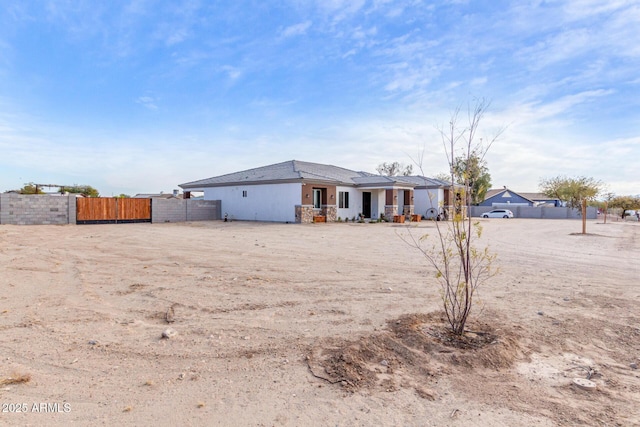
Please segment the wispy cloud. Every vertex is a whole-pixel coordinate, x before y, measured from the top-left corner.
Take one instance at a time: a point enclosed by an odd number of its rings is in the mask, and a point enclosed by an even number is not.
[[[179,28],[167,35],[165,41],[168,46],[172,46],[180,43],[187,39],[190,35],[188,30],[184,28]]]
[[[535,117],[539,120],[546,119],[552,117],[561,117],[566,119],[570,117],[570,113],[576,106],[592,103],[598,99],[614,93],[614,90],[590,90],[561,97],[545,103],[538,102],[534,105],[530,104],[528,113],[523,112],[525,116],[531,117]]]
[[[280,33],[281,37],[285,38],[302,35],[306,34],[308,30],[312,25],[311,21],[307,20],[307,21],[286,27]]]
[[[158,110],[157,101],[154,97],[150,96],[141,96],[136,99],[136,103],[140,104],[141,105],[150,110]]]
[[[241,77],[243,73],[241,69],[230,65],[226,65],[221,67],[221,69],[228,77],[231,81],[234,81]]]
[[[447,0],[303,0],[258,3],[210,2],[199,0],[102,2],[49,0],[39,6],[32,2],[14,2],[0,9],[0,175],[10,168],[64,174],[76,165],[73,173],[91,175],[115,185],[138,182],[150,191],[147,175],[164,182],[157,165],[173,173],[174,184],[226,172],[291,158],[310,159],[357,169],[374,170],[377,163],[390,160],[407,161],[406,155],[426,144],[432,172],[446,169],[440,154],[441,146],[434,124],[447,121],[450,109],[476,95],[493,98],[495,111],[485,119],[490,128],[511,124],[502,141],[491,151],[489,168],[497,183],[534,191],[539,176],[560,173],[593,173],[623,188],[617,170],[637,186],[637,137],[640,52],[640,7],[636,0],[565,0],[497,3]],[[131,157],[153,152],[153,162],[142,171],[133,168],[126,180],[119,180],[117,171],[129,166],[125,157],[112,153],[113,141],[121,141],[132,146],[119,151]],[[91,156],[105,158],[105,168],[100,170],[76,166]],[[224,146],[225,161],[214,167],[209,159],[219,153]],[[190,149],[176,149],[176,140]],[[59,150],[74,156],[57,156]],[[61,123],[77,124],[63,129]],[[181,157],[186,150],[192,158]]]

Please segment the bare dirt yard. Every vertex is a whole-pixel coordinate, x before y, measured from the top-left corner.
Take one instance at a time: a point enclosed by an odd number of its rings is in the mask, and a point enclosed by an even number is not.
[[[479,290],[465,347],[451,345],[443,328],[439,289],[433,271],[417,251],[404,243],[400,236],[433,234],[436,223],[402,224],[319,224],[305,225],[223,222],[65,226],[0,226],[0,425],[6,425],[329,426],[621,426],[640,425],[640,227],[639,223],[588,221],[588,235],[580,235],[581,222],[568,220],[484,219],[481,243],[497,254],[498,275]],[[596,389],[583,389],[573,379],[590,380]]]

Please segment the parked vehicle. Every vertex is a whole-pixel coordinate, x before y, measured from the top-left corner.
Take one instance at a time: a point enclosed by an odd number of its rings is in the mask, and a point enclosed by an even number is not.
[[[482,214],[483,219],[484,218],[513,218],[514,216],[512,211],[505,209],[495,209],[488,212]]]

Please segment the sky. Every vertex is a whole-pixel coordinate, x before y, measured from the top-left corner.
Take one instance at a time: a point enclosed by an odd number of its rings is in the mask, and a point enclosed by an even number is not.
[[[103,195],[170,192],[182,183],[294,159],[371,172],[382,162],[413,164],[419,157],[425,175],[432,176],[449,170],[440,130],[447,128],[457,108],[459,129],[466,127],[468,109],[483,99],[490,105],[482,119],[475,141],[486,143],[498,135],[485,156],[494,188],[508,187],[517,192],[538,192],[540,180],[561,175],[591,177],[606,184],[605,190],[620,195],[640,195],[640,4],[637,0],[276,0],[129,0],[16,0],[4,0],[0,13],[0,192],[20,188],[26,183],[93,186]]]

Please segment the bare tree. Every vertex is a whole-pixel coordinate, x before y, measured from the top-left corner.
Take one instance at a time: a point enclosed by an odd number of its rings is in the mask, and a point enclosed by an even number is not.
[[[378,165],[376,169],[379,174],[385,176],[399,176],[397,175],[407,176],[411,175],[413,171],[412,165],[405,165],[396,161],[391,163],[383,162],[382,164]]]
[[[436,271],[436,277],[440,286],[444,310],[452,332],[457,335],[464,335],[465,326],[472,309],[476,290],[497,272],[493,265],[496,256],[488,251],[488,247],[478,249],[473,242],[481,236],[482,228],[478,221],[472,219],[468,214],[472,202],[470,187],[472,156],[477,156],[481,162],[491,146],[504,130],[499,131],[484,144],[477,135],[481,121],[489,105],[485,100],[481,99],[468,108],[468,124],[461,126],[459,116],[460,108],[456,109],[452,115],[448,128],[439,129],[450,169],[450,188],[452,213],[451,220],[443,223],[436,222],[436,236],[424,235],[416,239],[410,232],[406,241],[419,250]],[[464,159],[467,169],[455,171],[456,159]],[[412,159],[424,175],[422,164],[423,155],[421,153],[416,159]],[[455,183],[460,177],[462,182]]]

